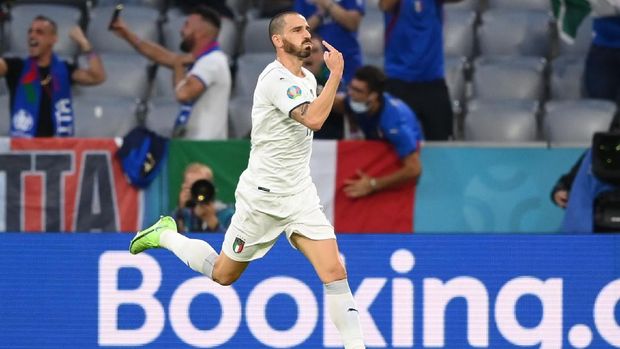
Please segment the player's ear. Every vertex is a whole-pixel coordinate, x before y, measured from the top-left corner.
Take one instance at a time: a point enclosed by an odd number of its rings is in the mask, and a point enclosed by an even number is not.
[[[277,49],[277,47],[281,47],[283,43],[281,35],[277,34],[273,34],[271,38],[273,44]]]

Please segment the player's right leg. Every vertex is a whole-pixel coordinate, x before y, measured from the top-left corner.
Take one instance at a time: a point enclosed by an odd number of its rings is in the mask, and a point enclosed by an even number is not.
[[[135,254],[151,248],[165,248],[171,251],[188,266],[192,269],[202,274],[223,285],[229,285],[240,277],[247,266],[248,262],[237,262],[227,257],[223,254],[220,256],[206,241],[198,239],[191,239],[182,234],[178,233],[175,221],[172,217],[166,216],[161,218],[154,224],[146,229],[138,232],[130,244],[130,253]]]

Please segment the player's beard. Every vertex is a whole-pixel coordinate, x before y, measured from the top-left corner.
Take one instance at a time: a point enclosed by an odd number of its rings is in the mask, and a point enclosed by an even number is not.
[[[310,56],[312,52],[311,50],[312,48],[311,46],[307,49],[302,46],[308,43],[312,44],[310,40],[306,40],[301,43],[301,45],[297,46],[292,43],[286,39],[283,38],[283,48],[285,52],[293,55],[301,59],[304,59]]]

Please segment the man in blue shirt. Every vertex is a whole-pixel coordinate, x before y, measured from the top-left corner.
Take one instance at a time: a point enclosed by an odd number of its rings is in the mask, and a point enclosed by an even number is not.
[[[620,16],[609,16],[607,17],[598,17],[593,20],[593,37],[586,61],[584,75],[585,90],[588,97],[600,99],[606,99],[620,104]]]
[[[345,61],[343,80],[349,82],[357,68],[361,66],[362,62],[362,57],[360,45],[357,37],[357,33],[364,13],[364,0],[295,0],[294,10],[306,17],[307,21],[310,26],[312,31],[316,32],[326,41],[332,45],[342,53]]]
[[[421,174],[420,149],[420,143],[423,139],[422,131],[417,120],[415,113],[402,101],[385,92],[386,78],[381,70],[373,66],[363,66],[357,70],[348,86],[347,96],[338,95],[334,108],[342,110],[354,118],[367,140],[384,140],[392,144],[402,163],[399,169],[385,176],[374,178],[360,171],[359,178],[347,180],[344,190],[347,196],[354,198],[370,195],[375,192],[399,186],[408,182],[416,182]]]
[[[427,140],[447,140],[452,137],[453,113],[447,87],[444,76],[444,66],[442,24],[442,0],[379,0],[379,8],[385,12],[385,72],[388,77],[387,90],[404,101],[413,109],[420,119]]]

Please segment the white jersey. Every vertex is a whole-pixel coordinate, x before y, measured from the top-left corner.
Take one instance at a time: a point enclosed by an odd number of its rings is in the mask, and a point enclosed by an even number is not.
[[[205,90],[194,102],[186,130],[185,138],[189,139],[200,140],[228,139],[228,102],[230,97],[231,85],[231,75],[227,57],[221,50],[215,50],[197,60],[188,74],[197,77],[205,86]]]
[[[305,77],[301,78],[294,75],[277,60],[267,66],[259,76],[254,94],[252,113],[251,149],[248,167],[240,177],[240,184],[277,194],[288,195],[298,193],[305,189],[312,184],[309,163],[311,155],[313,131],[290,117],[290,111],[303,104],[312,102],[316,97],[317,82],[312,73],[306,69],[302,68]]]

